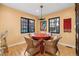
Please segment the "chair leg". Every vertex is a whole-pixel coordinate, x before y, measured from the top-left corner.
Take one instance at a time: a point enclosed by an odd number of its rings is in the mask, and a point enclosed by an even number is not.
[[[40,51],[37,51],[37,52],[32,55],[32,56],[36,56]]]
[[[58,55],[59,54],[60,56],[60,52],[57,46]]]
[[[26,55],[25,54],[27,50],[27,48],[24,53],[25,57]]]
[[[51,56],[56,56],[56,54],[52,54],[51,52],[45,51],[45,53],[49,54]]]
[[[34,56],[40,52],[40,51],[35,52],[37,53],[31,54],[30,52],[31,56]],[[25,54],[27,50],[27,48],[24,53],[24,56],[27,56]]]
[[[60,56],[60,52],[58,48],[58,52]]]

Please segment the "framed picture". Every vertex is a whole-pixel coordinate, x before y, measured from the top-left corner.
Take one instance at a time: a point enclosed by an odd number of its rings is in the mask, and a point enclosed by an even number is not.
[[[40,22],[40,30],[42,31],[46,31],[47,25],[46,27],[47,24],[45,20],[41,21]]]
[[[71,32],[71,18],[66,18],[68,19],[64,19],[64,32]]]

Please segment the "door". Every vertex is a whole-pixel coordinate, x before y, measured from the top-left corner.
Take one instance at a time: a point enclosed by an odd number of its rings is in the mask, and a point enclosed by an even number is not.
[[[76,17],[76,55],[79,56],[79,3],[76,3],[75,5]]]

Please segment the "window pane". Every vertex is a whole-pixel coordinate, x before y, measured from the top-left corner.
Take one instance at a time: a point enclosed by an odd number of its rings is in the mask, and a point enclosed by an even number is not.
[[[34,24],[35,26],[34,21],[35,20],[29,20],[29,32],[34,32],[35,28],[34,30],[35,27]]]
[[[28,31],[28,19],[22,17],[21,20],[21,33],[27,33]]]
[[[60,18],[58,17],[56,17],[49,20],[49,32],[54,33],[59,33],[60,31],[60,23],[59,25],[60,20],[59,22]]]

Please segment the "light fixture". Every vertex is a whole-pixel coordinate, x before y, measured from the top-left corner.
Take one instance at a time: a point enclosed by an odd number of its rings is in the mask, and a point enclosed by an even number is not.
[[[44,18],[42,16],[42,11],[43,5],[40,6],[41,10],[41,18],[38,20],[44,20]]]

